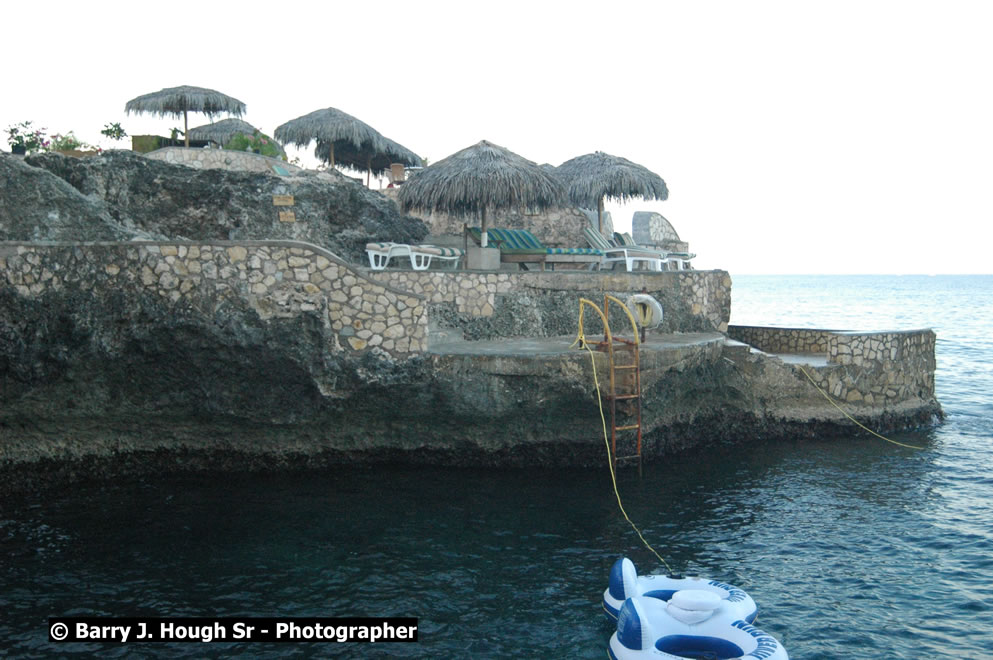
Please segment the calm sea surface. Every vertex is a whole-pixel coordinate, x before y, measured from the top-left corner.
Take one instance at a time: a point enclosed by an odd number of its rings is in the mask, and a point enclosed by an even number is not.
[[[617,512],[606,467],[602,470],[549,471],[400,468],[342,468],[333,472],[264,475],[166,476],[0,501],[0,652],[15,657],[87,654],[152,657],[258,656],[603,658],[611,630],[598,605],[612,561],[627,554],[644,573],[662,570]],[[774,443],[751,441],[694,451],[647,467],[643,479],[622,473],[621,490],[628,512],[675,570],[727,580],[748,590],[760,606],[759,624],[781,640],[793,658],[993,658],[993,276],[735,276],[732,323],[865,330],[934,328],[938,335],[938,396],[948,417],[940,426],[892,436],[925,449],[914,451],[865,437]],[[332,646],[313,644],[48,645],[46,620],[50,616],[416,616],[420,621],[418,644]]]

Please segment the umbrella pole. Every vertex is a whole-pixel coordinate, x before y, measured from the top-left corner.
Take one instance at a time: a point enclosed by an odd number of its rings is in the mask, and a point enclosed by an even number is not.
[[[370,185],[371,177],[371,155],[367,160],[367,187],[371,186]]]
[[[485,204],[482,208],[481,229],[481,239],[480,243],[483,248],[487,247],[488,242],[487,229],[486,207]]]
[[[333,142],[329,142],[329,152],[330,168],[334,168],[335,165],[334,150]]]
[[[603,225],[602,218],[604,207],[603,197],[602,196],[598,198],[598,206],[597,210],[598,214],[598,232],[602,233],[603,229]]]
[[[184,135],[185,147],[187,148],[189,147],[188,124],[188,115],[186,110],[184,110]]]

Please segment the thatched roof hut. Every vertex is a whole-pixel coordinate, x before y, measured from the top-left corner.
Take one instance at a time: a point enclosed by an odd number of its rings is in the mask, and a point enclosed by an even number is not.
[[[397,162],[407,165],[420,165],[422,161],[414,152],[383,136],[369,125],[354,117],[335,108],[325,108],[291,120],[276,128],[274,136],[280,143],[306,147],[313,141],[317,143],[315,156],[332,165],[340,164],[357,170],[380,173],[392,163]]]
[[[635,198],[666,200],[668,196],[668,190],[664,181],[660,176],[640,165],[623,158],[597,151],[567,161],[556,168],[556,173],[566,187],[570,201],[580,206],[598,210],[598,228],[602,230],[603,199],[611,199],[623,202]]]
[[[480,213],[483,244],[486,247],[487,209],[526,208],[541,210],[565,204],[565,190],[560,181],[536,164],[500,146],[484,140],[428,166],[399,189],[398,200],[405,211],[413,209],[464,215]]]
[[[147,113],[162,116],[183,117],[185,144],[189,146],[188,112],[199,112],[211,117],[215,114],[226,113],[241,117],[247,106],[239,100],[214,90],[191,86],[181,86],[172,88],[166,88],[159,91],[137,97],[127,102],[125,109],[127,114]]]

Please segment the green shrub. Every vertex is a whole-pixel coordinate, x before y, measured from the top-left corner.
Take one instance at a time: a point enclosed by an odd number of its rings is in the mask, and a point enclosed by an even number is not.
[[[48,149],[52,151],[68,151],[89,149],[93,146],[78,139],[74,134],[72,130],[64,135],[60,134],[55,134],[51,136],[51,140]]]
[[[272,157],[280,157],[281,153],[277,144],[272,138],[265,135],[259,131],[255,131],[253,135],[249,136],[242,133],[236,133],[223,147],[228,150],[249,151]]]

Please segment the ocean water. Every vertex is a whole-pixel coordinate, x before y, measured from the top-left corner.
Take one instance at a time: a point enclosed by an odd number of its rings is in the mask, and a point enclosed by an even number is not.
[[[625,554],[645,573],[663,570],[618,513],[605,463],[602,470],[505,470],[369,467],[292,474],[168,475],[5,499],[0,504],[0,654],[23,658],[98,653],[114,657],[250,657],[603,658],[611,628],[599,609],[609,566]],[[643,477],[622,471],[619,483],[626,510],[675,571],[722,579],[746,589],[760,606],[759,626],[778,637],[793,658],[993,658],[993,276],[740,276],[734,278],[732,323],[865,330],[934,328],[938,335],[937,394],[948,417],[940,425],[896,434],[892,438],[923,449],[901,448],[866,435],[774,443],[744,437],[739,444],[710,446],[646,466]],[[49,645],[48,616],[418,616],[420,642],[388,645],[262,644]]]

